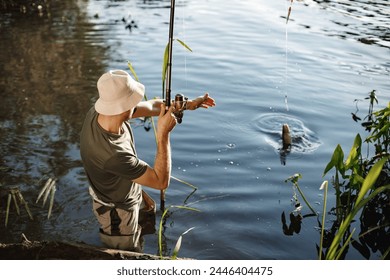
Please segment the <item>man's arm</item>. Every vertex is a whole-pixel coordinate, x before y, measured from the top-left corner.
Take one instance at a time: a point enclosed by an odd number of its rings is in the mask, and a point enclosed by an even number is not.
[[[136,110],[132,116],[132,118],[144,117],[155,116],[159,116],[160,112],[161,104],[164,104],[164,101],[161,99],[151,99],[153,100],[143,101],[139,102],[136,108]]]
[[[146,101],[142,101],[137,105],[136,110],[133,114],[131,118],[146,117],[153,116],[157,116],[160,114],[160,110],[161,104],[164,104],[164,100],[160,99],[153,99]],[[195,110],[199,108],[206,108],[215,106],[215,100],[210,97],[208,93],[206,93],[202,96],[200,96],[192,100],[187,100],[187,105],[185,109],[190,110]]]
[[[153,168],[148,167],[145,173],[141,176],[133,181],[142,185],[150,187],[155,189],[162,190],[166,189],[169,185],[171,173],[171,158],[170,137],[170,133],[176,124],[176,119],[172,112],[172,106],[165,114],[165,105],[161,104],[160,108],[160,112],[158,121],[157,138],[157,149],[156,156]]]

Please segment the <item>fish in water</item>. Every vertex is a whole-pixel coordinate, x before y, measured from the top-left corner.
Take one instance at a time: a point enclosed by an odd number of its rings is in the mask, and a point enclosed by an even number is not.
[[[289,124],[283,124],[282,129],[282,136],[283,150],[287,150],[291,149],[292,140],[291,139],[290,129],[288,125]]]

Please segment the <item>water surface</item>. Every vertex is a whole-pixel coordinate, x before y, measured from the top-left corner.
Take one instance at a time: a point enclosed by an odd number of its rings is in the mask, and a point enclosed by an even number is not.
[[[170,254],[180,234],[192,227],[196,227],[184,237],[180,256],[202,259],[317,259],[316,245],[320,242],[316,217],[304,217],[299,231],[287,236],[283,230],[282,215],[289,221],[289,213],[295,209],[291,202],[294,189],[283,180],[296,173],[302,173],[301,187],[318,212],[322,209],[322,194],[318,189],[324,179],[322,173],[337,143],[349,152],[356,132],[364,133],[349,114],[356,111],[354,99],[365,99],[370,91],[376,89],[381,109],[389,100],[389,9],[384,1],[294,1],[289,21],[286,26],[288,1],[188,0],[176,2],[175,37],[185,41],[193,50],[192,54],[175,43],[172,79],[173,94],[180,92],[192,98],[208,91],[217,100],[217,108],[185,113],[183,123],[177,126],[172,135],[173,170],[172,175],[198,187],[197,191],[190,196],[193,189],[173,179],[166,196],[166,205],[186,205],[197,208],[200,213],[173,208],[165,226],[166,254]],[[99,76],[109,68],[127,69],[127,60],[131,61],[150,98],[161,95],[161,66],[163,52],[168,39],[169,1],[55,1],[43,14],[2,11],[0,17],[0,92],[2,97],[0,116],[0,129],[3,139],[0,146],[1,186],[19,185],[33,212],[35,221],[29,221],[23,210],[20,217],[12,212],[8,227],[4,227],[4,202],[0,211],[0,241],[5,242],[19,241],[22,232],[32,239],[79,241],[95,245],[100,245],[79,151],[78,136],[85,114],[97,98],[96,83]],[[139,157],[153,165],[155,152],[154,134],[135,124],[134,129]],[[52,217],[47,219],[47,208],[34,203],[44,181],[50,177],[58,178],[57,189]],[[297,137],[291,152],[282,164],[278,147],[282,123],[288,123]],[[157,234],[145,235],[144,252],[157,253]],[[364,257],[351,247],[346,258],[359,259]],[[362,101],[357,104],[363,117],[367,111],[367,104]],[[380,258],[380,251],[371,251],[370,259]],[[159,203],[159,193],[151,189],[150,193]],[[310,213],[309,208],[303,207],[302,215]]]

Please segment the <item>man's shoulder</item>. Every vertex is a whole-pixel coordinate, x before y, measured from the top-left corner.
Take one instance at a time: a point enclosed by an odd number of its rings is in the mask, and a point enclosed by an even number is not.
[[[89,118],[93,118],[97,116],[98,114],[96,111],[94,106],[92,106],[88,111],[86,115],[86,119]]]

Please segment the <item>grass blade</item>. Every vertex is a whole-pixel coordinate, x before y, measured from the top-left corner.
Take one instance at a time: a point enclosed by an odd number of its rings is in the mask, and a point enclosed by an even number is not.
[[[55,186],[56,181],[57,180],[53,179],[49,187],[46,189],[43,201],[42,207],[44,207],[46,203],[48,197],[50,193],[52,188]]]
[[[18,197],[22,204],[24,204],[26,211],[28,214],[30,219],[33,220],[33,217],[31,212],[28,206],[28,204],[25,200],[21,192],[19,190],[17,193]]]
[[[326,212],[327,197],[328,187],[328,181],[324,181],[320,189],[324,188],[324,194],[323,211],[322,221],[321,232],[319,254],[319,260],[323,259],[322,258],[323,241],[324,237],[325,220]]]
[[[128,66],[130,70],[134,76],[135,79],[138,83],[139,81],[138,77],[130,61],[127,61]]]
[[[191,48],[181,40],[180,39],[176,39],[182,46],[188,50],[188,51],[193,52]]]
[[[7,227],[9,215],[10,206],[12,197],[12,196],[10,192],[8,195],[7,203],[6,214],[5,223],[5,227]]]
[[[20,210],[17,199],[16,200],[16,195],[15,193],[19,191],[17,190],[10,190],[10,193],[13,199],[17,213],[20,217]]]
[[[163,87],[163,91],[164,89],[165,80],[166,76],[166,73],[168,65],[168,48],[169,44],[167,44],[165,48],[163,59],[162,70],[162,75]]]
[[[51,190],[51,195],[49,208],[48,213],[48,219],[50,218],[54,202],[54,198],[56,190],[56,187],[55,184]]]
[[[183,233],[180,236],[177,242],[173,251],[172,258],[174,261],[177,257],[177,255],[181,247],[182,239],[183,236],[193,229],[195,228],[193,227],[187,230]]]
[[[194,189],[198,189],[197,187],[187,182],[177,178],[173,176],[171,176],[171,178],[190,187]]]
[[[301,190],[298,184],[296,184],[297,189],[299,192],[302,198],[306,204],[312,212],[313,214],[317,216],[317,214],[310,204]]]
[[[336,255],[336,260],[339,260],[342,254],[350,242],[353,235],[356,229],[354,228],[345,242],[342,247],[338,252],[337,257]]]
[[[52,178],[49,178],[46,182],[44,186],[41,190],[39,194],[35,203],[38,203],[39,200],[42,196],[45,191],[50,185],[52,181]]]

